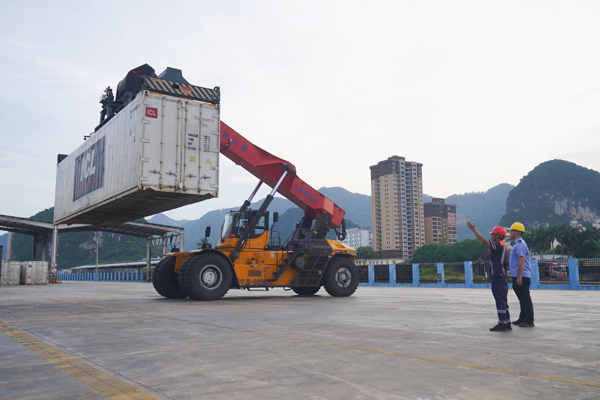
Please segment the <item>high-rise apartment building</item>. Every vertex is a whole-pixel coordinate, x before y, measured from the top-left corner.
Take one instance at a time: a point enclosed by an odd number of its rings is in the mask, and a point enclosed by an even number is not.
[[[371,175],[372,210],[373,228],[373,247],[382,258],[393,258],[412,259],[413,252],[419,247],[425,244],[424,216],[423,207],[423,192],[422,163],[406,161],[404,157],[393,156],[370,167]]]
[[[457,242],[457,230],[456,205],[452,204],[446,204],[445,199],[437,198],[433,198],[431,202],[424,204],[425,226],[425,238],[426,244],[432,243],[443,244],[453,244]]]

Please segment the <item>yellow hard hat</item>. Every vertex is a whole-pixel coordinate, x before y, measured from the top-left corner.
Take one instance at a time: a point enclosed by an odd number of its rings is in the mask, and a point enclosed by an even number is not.
[[[510,228],[512,230],[520,231],[521,232],[525,232],[525,229],[523,224],[519,222],[514,222]]]

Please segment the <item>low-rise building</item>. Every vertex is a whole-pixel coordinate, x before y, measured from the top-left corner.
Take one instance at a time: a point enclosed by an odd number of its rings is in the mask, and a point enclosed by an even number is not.
[[[356,249],[360,247],[373,247],[373,239],[371,229],[372,228],[364,227],[362,228],[355,228],[347,229],[346,233],[346,237],[343,243],[347,245]]]

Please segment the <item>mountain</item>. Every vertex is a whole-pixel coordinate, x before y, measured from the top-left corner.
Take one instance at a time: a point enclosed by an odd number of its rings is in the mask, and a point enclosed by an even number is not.
[[[160,213],[153,216],[148,222],[169,226],[182,227],[189,222],[191,221],[187,220],[176,220],[169,217],[164,214]]]
[[[504,212],[508,194],[513,187],[508,184],[502,184],[483,192],[454,195],[447,198],[445,202],[457,205],[458,240],[473,238],[466,225],[466,219],[474,221],[481,232],[489,232],[497,224]],[[148,222],[185,228],[185,250],[189,251],[198,248],[197,244],[204,238],[206,226],[211,226],[210,243],[215,246],[220,236],[220,231],[225,214],[236,207],[210,211],[196,220],[176,220],[159,213],[152,217]],[[351,192],[341,187],[323,188],[318,190],[344,209],[347,229],[358,227],[371,227],[371,196]],[[95,262],[95,244],[92,231],[81,233],[60,234],[59,241],[60,266],[65,268]],[[100,262],[126,260],[129,251],[129,260],[145,258],[145,243],[140,239],[106,234],[107,238],[102,243],[100,249]],[[304,214],[302,210],[286,199],[275,197],[268,210],[280,213],[279,222],[275,224],[275,230],[279,232],[282,243],[289,237]],[[30,258],[32,237],[15,234],[13,242],[13,253],[16,259]],[[49,208],[31,218],[51,221],[53,217]],[[258,209],[265,199],[250,204],[252,209]],[[1,235],[0,245],[6,242],[6,235]],[[424,202],[431,201],[431,196],[424,194]],[[125,246],[128,240],[130,247]],[[329,235],[333,239],[333,231]]]
[[[473,239],[473,234],[467,226],[466,221],[468,220],[475,223],[478,231],[485,235],[491,231],[500,221],[505,212],[507,199],[514,186],[506,183],[502,183],[492,188],[485,192],[476,192],[452,195],[445,199],[447,204],[455,204],[457,207],[457,231],[458,241],[469,239]]]
[[[346,221],[350,220],[361,227],[372,227],[372,216],[371,211],[372,207],[371,200],[371,196],[350,192],[343,188],[339,187],[335,187],[327,188],[323,187],[318,191],[330,199],[344,210],[346,211]]]
[[[500,222],[504,226],[510,226],[513,222],[518,221],[524,224],[527,230],[542,226],[568,224],[572,220],[576,220],[583,225],[589,225],[600,217],[600,173],[595,171],[564,160],[552,160],[540,164],[522,178],[520,182],[510,193],[507,200],[506,211]]]
[[[495,226],[505,210],[506,198],[512,186],[503,184],[482,193],[472,193],[450,196],[446,202],[458,205],[458,232],[459,240],[472,237],[465,224],[467,219],[473,220],[483,232]],[[225,214],[236,207],[210,211],[196,220],[176,220],[159,213],[152,217],[149,222],[185,228],[185,250],[189,251],[197,248],[199,243],[204,236],[206,227],[211,226],[210,243],[215,246],[220,236],[220,231]],[[358,227],[371,227],[371,196],[351,192],[341,187],[324,187],[318,190],[344,209],[347,229]],[[94,232],[66,233],[59,236],[59,267],[65,268],[95,262]],[[102,233],[103,240],[100,246],[100,262],[111,261],[125,261],[129,255],[130,260],[145,258],[145,243],[142,239]],[[288,238],[303,215],[303,211],[287,199],[275,197],[268,210],[280,213],[279,222],[275,224],[275,231],[279,231],[282,243]],[[24,260],[30,258],[32,237],[15,234],[13,241],[13,253],[16,259]],[[52,221],[52,207],[35,215],[31,218]],[[264,200],[263,198],[249,206],[254,209],[258,209]],[[6,244],[6,234],[0,237],[0,245]],[[424,194],[424,201],[431,201],[431,196]],[[333,231],[329,235],[333,239]],[[130,242],[128,248],[126,242]]]

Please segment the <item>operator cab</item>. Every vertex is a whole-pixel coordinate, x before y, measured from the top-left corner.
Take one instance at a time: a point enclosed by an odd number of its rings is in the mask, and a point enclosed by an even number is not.
[[[240,238],[243,232],[246,230],[249,223],[255,216],[257,211],[249,209],[243,212],[235,211],[231,211],[225,215],[225,218],[222,226],[221,235],[221,239],[222,241],[233,238]],[[263,234],[268,231],[269,221],[269,213],[265,212],[249,236],[250,239],[258,238]]]

